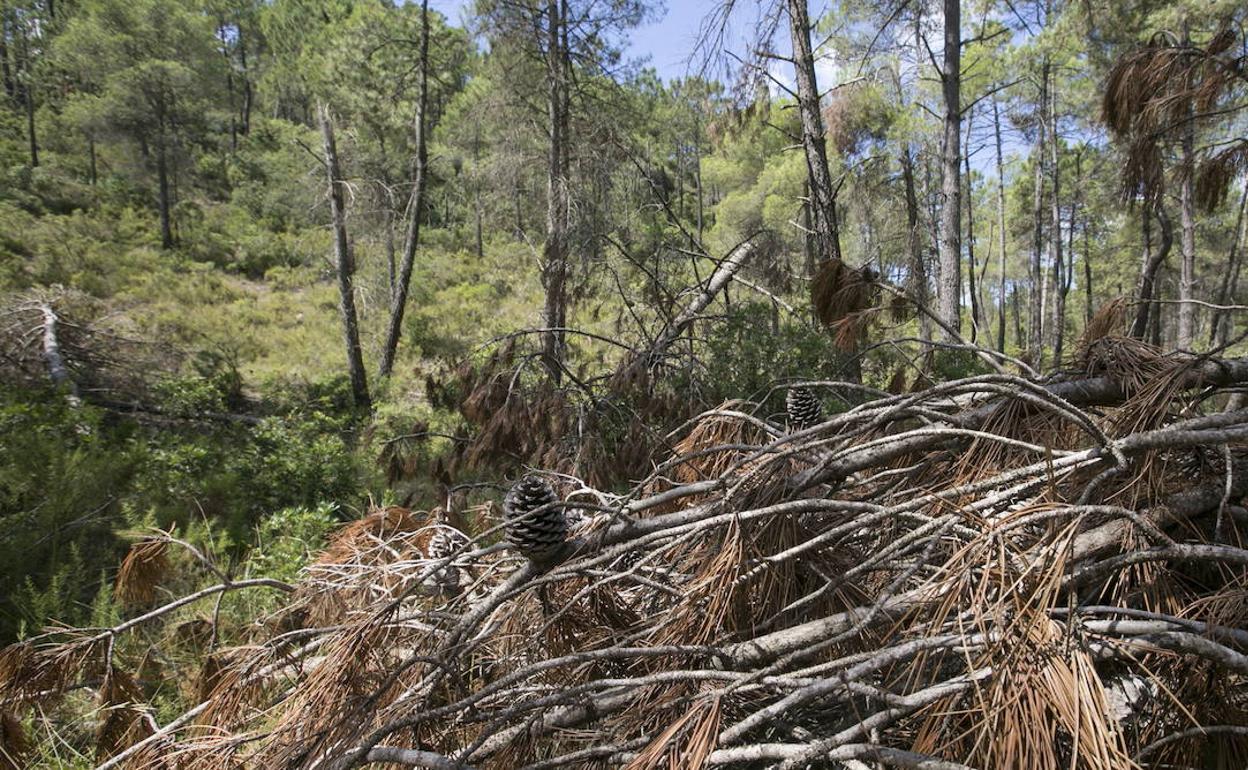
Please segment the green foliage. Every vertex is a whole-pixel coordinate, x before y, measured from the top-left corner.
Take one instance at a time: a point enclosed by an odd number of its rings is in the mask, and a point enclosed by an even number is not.
[[[710,327],[702,360],[706,361],[706,372],[698,377],[703,387],[703,397],[710,405],[732,398],[763,398],[776,385],[785,380],[847,379],[848,356],[835,348],[828,333],[789,317],[779,315],[772,306],[763,302],[752,301],[736,303],[726,317]],[[773,406],[784,403],[781,393]]]
[[[257,527],[253,547],[249,550],[246,561],[246,570],[252,574],[272,577],[292,582],[324,545],[326,535],[340,523],[337,505],[322,502],[314,505],[281,509],[266,516]]]
[[[480,342],[522,326],[536,303],[540,302],[539,288],[533,280],[517,275],[506,267],[519,257],[522,248],[515,244],[490,243],[485,256],[480,259],[468,252],[426,249],[413,277],[412,296],[413,305],[407,320],[407,338],[417,351],[430,358],[455,360],[467,354]],[[471,329],[471,337],[464,333]]]
[[[307,410],[261,420],[258,425],[226,424],[209,429],[143,431],[128,420],[117,420],[89,407],[73,408],[42,393],[8,393],[0,403],[0,567],[0,582],[22,588],[0,597],[0,638],[12,638],[20,624],[33,629],[52,619],[81,623],[100,613],[98,569],[115,565],[126,547],[113,533],[128,523],[134,512],[146,512],[149,526],[186,526],[205,517],[223,522],[234,543],[245,544],[264,514],[294,506],[358,505],[362,497],[363,469],[344,437],[345,422],[333,412],[318,411],[342,402],[337,383],[329,389],[314,387],[302,406]],[[169,413],[190,415],[226,407],[228,383],[216,378],[190,378],[164,383],[160,389]]]
[[[928,377],[933,381],[939,382],[985,374],[990,374],[995,371],[973,351],[965,350],[936,349],[932,352],[927,370]]]
[[[129,428],[107,421],[103,413],[86,407],[75,409],[45,393],[17,393],[5,390],[0,399],[0,583],[16,588],[0,593],[0,638],[12,638],[20,625],[36,629],[53,618],[73,623],[87,619],[86,604],[96,589],[92,582],[99,566],[114,563],[122,550],[111,532],[120,519],[123,497],[142,461],[143,450]]]

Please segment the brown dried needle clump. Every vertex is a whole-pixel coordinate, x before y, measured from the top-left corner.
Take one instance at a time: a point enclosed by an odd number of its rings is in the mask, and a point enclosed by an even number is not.
[[[142,606],[150,604],[155,601],[157,588],[165,577],[169,569],[168,550],[168,541],[163,538],[148,538],[135,543],[129,550],[118,571],[115,583],[115,596],[125,604]]]

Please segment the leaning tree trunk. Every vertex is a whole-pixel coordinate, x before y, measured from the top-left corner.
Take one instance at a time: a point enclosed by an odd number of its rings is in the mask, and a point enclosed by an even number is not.
[[[342,190],[342,180],[331,118],[327,106],[321,103],[318,107],[318,114],[321,127],[327,174],[335,253],[335,260],[339,286],[341,312],[353,400],[357,408],[367,409],[371,406],[359,335],[357,312],[355,307],[353,281],[354,263],[345,222],[345,208]]]
[[[938,287],[938,316],[950,327],[957,330],[960,326],[961,196],[960,170],[961,166],[961,124],[960,77],[961,59],[960,0],[944,0],[944,46],[941,79],[944,107],[944,134],[943,138],[941,223],[939,248],[940,272]],[[946,331],[944,336],[951,340],[952,336]]]
[[[393,285],[392,300],[387,334],[378,375],[384,379],[391,374],[402,330],[402,325],[414,262],[415,252],[418,245],[426,182],[427,152],[427,133],[426,118],[428,95],[428,63],[429,33],[428,0],[423,0],[421,14],[421,30],[419,50],[420,67],[414,128],[416,151],[413,172],[413,187],[408,214],[409,218],[403,245],[403,253],[398,276]]]
[[[827,161],[826,139],[820,106],[819,93],[810,38],[810,25],[806,0],[787,0],[803,144],[809,180],[809,205],[815,242],[817,261],[842,258],[835,208],[835,192]]]
[[[567,258],[568,190],[567,170],[565,166],[568,125],[568,99],[566,82],[567,54],[563,45],[565,38],[561,29],[566,20],[561,0],[546,0],[546,55],[548,96],[547,103],[549,140],[548,151],[548,200],[546,224],[546,239],[543,255],[542,281],[545,292],[543,315],[542,353],[545,366],[556,384],[562,379],[565,351]]]

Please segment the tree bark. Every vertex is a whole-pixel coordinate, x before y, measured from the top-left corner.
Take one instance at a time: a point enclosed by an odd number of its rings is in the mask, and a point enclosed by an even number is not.
[[[562,29],[566,21],[566,4],[560,0],[546,0],[546,59],[548,130],[549,134],[548,157],[546,239],[543,251],[542,282],[545,292],[543,315],[542,350],[544,364],[555,383],[561,382],[566,343],[565,334],[567,306],[566,286],[567,276],[568,179],[566,165],[568,135],[567,53],[564,49],[565,36]]]
[[[704,221],[704,205],[703,186],[701,170],[701,161],[702,153],[701,146],[703,134],[703,128],[700,119],[695,121],[694,152],[694,170],[696,190],[696,228],[699,241],[703,239]]]
[[[803,145],[809,180],[809,204],[815,241],[817,261],[842,258],[835,207],[835,192],[828,165],[825,134],[820,105],[819,93],[810,38],[810,25],[806,0],[787,0]]]
[[[961,184],[960,179],[961,159],[961,88],[961,63],[960,0],[944,0],[944,37],[941,78],[944,107],[944,132],[943,141],[940,246],[940,278],[938,288],[938,316],[949,326],[956,329],[960,328],[960,312],[961,214]],[[945,339],[953,339],[949,333],[944,332]]]
[[[1044,243],[1044,156],[1046,133],[1044,107],[1047,101],[1048,65],[1047,59],[1042,63],[1037,128],[1037,139],[1033,154],[1033,242],[1029,274],[1031,286],[1028,320],[1028,345],[1030,356],[1037,369],[1042,367],[1044,358],[1043,341],[1043,312],[1044,308],[1042,287],[1043,281],[1042,258]]]
[[[78,387],[70,375],[62,353],[57,329],[59,319],[51,305],[45,302],[39,304],[38,308],[43,318],[43,355],[48,368],[49,377],[55,388],[67,390],[67,399],[72,406],[78,406],[80,402]]]
[[[1025,349],[1028,343],[1028,339],[1023,326],[1023,312],[1019,295],[1019,287],[1016,282],[1010,293],[1014,316],[1014,329],[1016,345],[1021,349]]]
[[[973,191],[970,161],[970,143],[974,112],[970,111],[967,116],[965,152],[963,152],[964,167],[966,180],[966,222],[967,228],[966,241],[968,268],[968,287],[970,307],[971,332],[970,341],[977,344],[981,318],[981,312],[977,288],[975,251]]]
[[[996,151],[997,197],[1000,263],[999,296],[999,310],[997,336],[998,350],[1004,353],[1006,341],[1006,326],[1005,313],[1007,232],[1006,227],[1006,202],[1003,157],[1003,146],[999,114],[999,107],[997,101],[992,99]]]
[[[1145,243],[1141,271],[1136,294],[1138,302],[1136,315],[1131,328],[1131,336],[1140,339],[1145,339],[1148,331],[1150,316],[1153,312],[1157,273],[1167,256],[1172,246],[1172,229],[1170,221],[1163,208],[1159,206],[1152,214],[1146,209],[1142,211],[1145,234]],[[1154,213],[1157,218],[1161,232],[1160,244],[1154,253],[1152,248],[1150,218]]]
[[[805,179],[802,184],[801,220],[803,231],[803,275],[808,279],[812,278],[815,273],[817,261],[815,253],[815,242],[813,228],[813,220],[811,208],[809,179]]]
[[[28,151],[32,167],[39,167],[39,150],[36,131],[33,85],[34,77],[33,72],[31,46],[25,22],[16,25],[20,32],[20,58],[17,69],[17,86],[21,94],[26,119]]]
[[[483,240],[483,217],[481,197],[481,180],[479,174],[480,162],[480,121],[478,117],[474,122],[473,157],[473,189],[475,224],[475,238],[476,254],[478,258],[484,257]]]
[[[1052,192],[1051,197],[1051,217],[1049,237],[1049,248],[1052,264],[1053,286],[1053,314],[1052,325],[1054,364],[1059,366],[1062,359],[1065,327],[1067,286],[1062,239],[1063,224],[1061,214],[1060,191],[1060,152],[1057,120],[1056,89],[1055,83],[1048,91],[1050,139],[1049,145]]]
[[[167,139],[162,128],[161,134],[157,139],[156,153],[158,184],[158,203],[162,248],[169,249],[173,247],[174,241],[172,229],[170,184],[167,157]]]
[[[35,108],[32,89],[28,83],[23,88],[25,99],[29,153],[32,167],[39,167],[39,149],[36,130],[35,113]]]
[[[1089,227],[1085,221],[1083,233],[1083,249],[1082,258],[1084,269],[1085,308],[1085,324],[1091,322],[1094,312],[1093,272],[1091,259]],[[1083,183],[1081,162],[1082,158],[1082,149],[1075,156],[1076,190],[1075,199],[1072,205],[1070,224],[1072,244],[1076,225],[1076,212],[1082,208]]]
[[[1188,121],[1183,130],[1181,156],[1182,164],[1180,186],[1181,220],[1181,264],[1179,284],[1179,298],[1177,332],[1177,347],[1182,350],[1190,350],[1193,346],[1195,331],[1195,305],[1191,302],[1194,298],[1195,278],[1195,235],[1196,225],[1193,188],[1194,164],[1194,139],[1192,122]]]
[[[900,158],[906,205],[907,227],[907,244],[909,255],[908,288],[911,295],[917,302],[925,307],[930,307],[929,302],[928,280],[920,234],[920,221],[914,174],[913,155],[908,142],[903,146]],[[919,313],[920,336],[925,340],[930,340],[932,336],[932,321],[926,313]]]
[[[318,104],[318,116],[321,127],[328,180],[329,195],[335,251],[335,260],[339,286],[340,304],[348,366],[354,404],[359,409],[368,410],[371,406],[359,335],[358,322],[355,304],[353,283],[354,263],[345,222],[345,209],[341,175],[332,122],[327,105]]]
[[[720,291],[726,292],[733,276],[742,269],[756,250],[752,242],[748,241],[740,245],[725,257],[708,280],[704,289],[694,296],[685,307],[665,328],[648,350],[643,359],[650,363],[657,362],[667,350],[701,314]]]
[[[428,58],[429,36],[428,0],[423,0],[419,55],[420,59],[420,71],[414,127],[416,151],[413,172],[413,183],[401,263],[398,276],[393,288],[388,330],[378,375],[384,379],[391,374],[402,330],[402,325],[414,262],[415,252],[419,242],[420,226],[425,194],[427,157],[427,134],[426,117],[428,94]]]

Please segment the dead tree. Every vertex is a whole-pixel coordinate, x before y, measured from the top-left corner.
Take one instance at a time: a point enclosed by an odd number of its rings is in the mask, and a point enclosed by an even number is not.
[[[336,146],[332,121],[327,104],[318,104],[318,115],[322,134],[334,244],[335,263],[340,299],[339,304],[353,399],[357,408],[367,410],[371,405],[363,359],[354,294],[353,275],[355,267],[351,244],[348,237],[343,189],[345,185],[341,172]]]
[[[806,0],[786,0],[793,54],[793,61],[797,91],[796,95],[802,131],[801,141],[807,165],[809,204],[814,243],[818,260],[841,259],[841,251],[835,201],[836,195],[828,164],[825,132],[820,104],[820,93],[815,71],[815,58],[810,39],[811,28]]]

